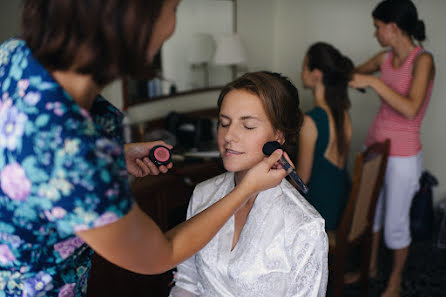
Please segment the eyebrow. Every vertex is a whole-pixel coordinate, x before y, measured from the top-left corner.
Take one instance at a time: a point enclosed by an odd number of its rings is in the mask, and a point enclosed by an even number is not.
[[[255,116],[243,116],[242,115],[241,120],[252,120],[250,119],[261,121],[261,119]],[[228,119],[232,119],[228,116],[223,114],[220,114],[219,117],[222,117]]]

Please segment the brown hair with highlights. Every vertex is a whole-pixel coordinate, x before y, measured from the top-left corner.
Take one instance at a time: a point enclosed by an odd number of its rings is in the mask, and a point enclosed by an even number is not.
[[[26,0],[24,3],[22,19],[22,37],[30,48],[33,54],[42,65],[50,70],[72,70],[82,74],[92,75],[95,82],[102,86],[119,77],[127,75],[137,77],[150,75],[151,67],[147,57],[148,49],[154,24],[159,16],[164,0]]]
[[[258,72],[247,73],[228,84],[222,90],[218,99],[218,109],[219,113],[223,101],[226,95],[233,90],[245,90],[255,95],[261,100],[267,115],[274,129],[283,133],[285,140],[283,146],[288,154],[293,153],[293,147],[297,142],[298,136],[303,120],[303,114],[299,107],[299,97],[297,88],[292,84],[288,78],[278,73],[262,71]]]

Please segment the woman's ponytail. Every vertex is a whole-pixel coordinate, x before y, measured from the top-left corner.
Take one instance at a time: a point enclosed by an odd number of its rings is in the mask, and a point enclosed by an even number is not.
[[[420,41],[420,42],[425,40],[426,39],[425,32],[425,25],[423,21],[422,20],[418,20],[415,27],[413,34],[412,34],[416,40]]]

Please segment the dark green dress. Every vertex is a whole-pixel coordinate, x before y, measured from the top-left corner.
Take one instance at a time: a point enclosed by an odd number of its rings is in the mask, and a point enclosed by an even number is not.
[[[341,169],[329,161],[324,156],[330,139],[329,124],[328,116],[324,109],[317,107],[306,113],[313,119],[317,127],[318,135],[315,146],[313,165],[310,179],[308,183],[309,191],[307,194],[307,199],[318,211],[325,220],[326,224],[326,230],[332,230],[336,229],[341,217],[350,191],[351,183],[346,166]]]

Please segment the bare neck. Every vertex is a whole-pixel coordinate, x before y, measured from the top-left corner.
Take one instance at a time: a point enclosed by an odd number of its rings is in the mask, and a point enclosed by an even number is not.
[[[99,93],[101,92],[102,88],[96,84],[90,75],[85,75],[70,71],[53,71],[51,74],[62,87],[73,99],[78,105],[87,110],[90,110],[94,100]]]
[[[411,38],[405,35],[404,35],[399,38],[397,38],[395,42],[391,45],[395,58],[397,58],[398,62],[400,63],[404,62],[416,47],[416,45]]]
[[[252,194],[246,201],[246,203],[239,209],[247,209],[245,208],[251,209],[254,202],[257,196],[257,194]],[[239,172],[235,172],[234,175],[234,179],[235,185],[238,185],[246,174],[246,171],[243,171]]]
[[[322,83],[318,84],[312,89],[315,105],[316,106],[320,107],[326,110],[329,110],[329,107],[326,102],[325,97],[325,88]]]

